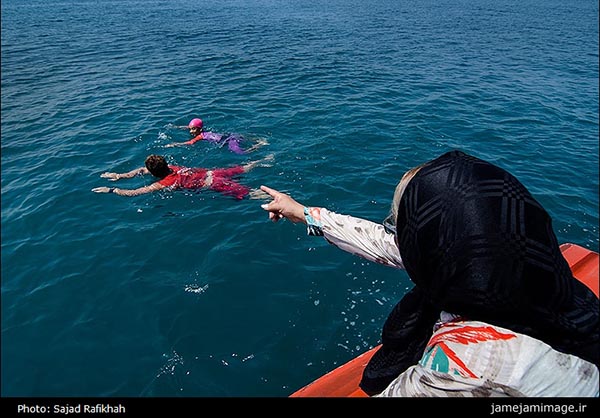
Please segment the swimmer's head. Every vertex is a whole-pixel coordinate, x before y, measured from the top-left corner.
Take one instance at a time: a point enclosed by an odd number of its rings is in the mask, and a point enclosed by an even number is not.
[[[198,118],[194,118],[189,122],[188,127],[191,130],[201,130],[203,126],[203,124],[202,120]]]
[[[153,175],[162,179],[171,173],[171,170],[168,165],[164,157],[159,155],[149,155],[145,161],[145,165],[149,172]]]

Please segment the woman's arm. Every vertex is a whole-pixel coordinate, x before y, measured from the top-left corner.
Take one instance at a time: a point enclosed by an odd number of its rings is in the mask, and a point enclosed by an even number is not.
[[[309,235],[322,235],[327,241],[341,249],[374,262],[397,268],[404,268],[402,260],[393,235],[386,233],[382,225],[366,220],[346,215],[340,215],[323,208],[307,208],[287,195],[265,186],[261,186],[261,190],[269,194],[274,200],[268,204],[263,204],[262,208],[269,211],[269,218],[275,222],[285,217],[294,223],[301,222],[307,224]]]
[[[156,182],[151,185],[135,189],[126,189],[107,187],[103,186],[92,189],[93,192],[100,193],[112,193],[123,196],[135,196],[152,192],[160,190],[166,187],[159,183]]]
[[[328,242],[345,251],[377,263],[400,269],[405,269],[393,234],[387,233],[382,224],[347,215],[338,214],[323,208],[308,208],[313,218],[319,218],[316,226],[321,228],[323,236]]]
[[[146,167],[141,167],[136,169],[135,169],[125,173],[121,173],[107,172],[101,174],[100,177],[109,179],[111,181],[116,181],[120,179],[127,178],[131,178],[137,175],[141,175],[150,174]]]

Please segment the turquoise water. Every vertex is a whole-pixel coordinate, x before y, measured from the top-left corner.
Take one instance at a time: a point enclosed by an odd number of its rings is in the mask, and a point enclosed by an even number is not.
[[[159,153],[180,166],[224,167],[275,153],[274,166],[257,168],[239,179],[251,188],[264,184],[290,193],[301,202],[378,221],[386,217],[394,187],[404,170],[456,147],[511,170],[551,213],[559,242],[572,242],[598,251],[598,2],[594,0],[454,1],[379,0],[117,1],[3,0],[1,68],[2,234],[2,396],[251,397],[283,397],[378,343],[381,326],[392,307],[411,285],[406,274],[350,256],[287,221],[272,224],[257,200],[236,200],[210,192],[173,192],[128,198],[91,192],[92,187],[116,185],[98,177],[104,171],[124,172],[140,166],[148,154]],[[205,143],[183,148],[164,148],[168,142],[188,140],[187,132],[172,128],[202,116],[208,129],[266,138],[270,145],[243,157]],[[117,183],[122,187],[138,187],[151,181],[140,177]]]

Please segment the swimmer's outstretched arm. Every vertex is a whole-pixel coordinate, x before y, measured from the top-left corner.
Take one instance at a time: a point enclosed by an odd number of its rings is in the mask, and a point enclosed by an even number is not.
[[[178,142],[170,143],[164,146],[167,148],[179,146],[191,145],[203,139],[203,137],[202,133],[192,139],[184,142]]]
[[[165,144],[165,148],[169,148],[178,146],[182,146],[186,144],[184,143],[179,142],[177,143],[170,143],[166,145]]]
[[[151,185],[135,189],[123,189],[119,188],[107,187],[104,186],[95,188],[91,190],[96,193],[112,193],[123,196],[135,196],[148,193],[157,191],[166,187],[161,184],[156,182]]]
[[[121,173],[107,172],[101,174],[100,177],[109,179],[111,181],[116,181],[120,179],[127,178],[131,178],[137,175],[141,175],[150,174],[146,167],[141,167],[136,169],[135,169],[125,173]]]

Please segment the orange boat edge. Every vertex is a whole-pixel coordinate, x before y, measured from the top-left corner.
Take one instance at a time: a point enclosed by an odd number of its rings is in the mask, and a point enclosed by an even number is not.
[[[362,354],[321,377],[304,387],[291,394],[290,397],[369,397],[366,393],[360,389],[359,384],[363,371],[370,359],[380,346],[377,346]],[[599,292],[599,253],[575,244],[565,243],[560,246],[563,257],[567,260],[574,276],[592,290],[598,298]]]

